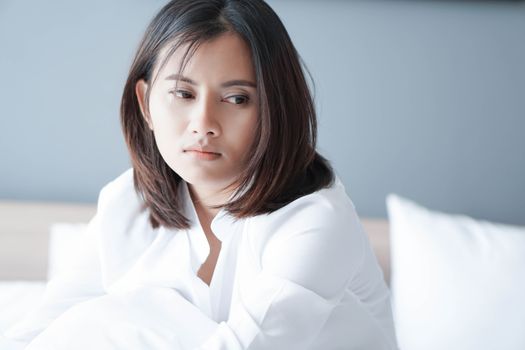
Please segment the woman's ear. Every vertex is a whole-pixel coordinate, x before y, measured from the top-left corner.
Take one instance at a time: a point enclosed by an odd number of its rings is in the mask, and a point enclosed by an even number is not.
[[[151,120],[151,118],[148,111],[147,112],[146,103],[146,94],[148,86],[146,82],[142,79],[136,82],[135,91],[138,101],[139,105],[142,115],[147,123],[150,130],[153,130],[153,124]]]

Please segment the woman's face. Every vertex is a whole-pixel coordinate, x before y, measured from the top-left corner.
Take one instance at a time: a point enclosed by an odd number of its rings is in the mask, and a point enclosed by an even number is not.
[[[259,110],[256,91],[255,76],[250,50],[238,35],[231,33],[225,33],[210,41],[202,43],[187,63],[182,74],[177,75],[186,46],[179,48],[168,60],[151,89],[149,104],[149,113],[144,113],[144,98],[147,85],[144,81],[139,81],[136,86],[136,91],[143,113],[150,128],[154,133],[157,146],[165,162],[188,183],[198,187],[219,190],[232,185],[240,171],[246,155],[255,134]]]

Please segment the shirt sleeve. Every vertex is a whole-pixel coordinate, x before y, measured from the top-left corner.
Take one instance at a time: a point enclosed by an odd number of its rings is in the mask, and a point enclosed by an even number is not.
[[[342,219],[331,210],[325,210],[314,205],[303,210],[299,211],[299,215],[286,216],[278,226],[276,234],[266,245],[261,256],[261,270],[250,285],[240,292],[240,301],[233,305],[228,320],[220,323],[212,336],[200,346],[200,350],[241,349],[259,350],[266,349],[299,349],[308,348],[316,338],[336,306],[343,296],[346,286],[359,267],[363,257],[363,248],[359,232],[351,232],[360,229],[355,212],[350,213],[351,220]]]
[[[20,321],[8,328],[4,335],[7,339],[21,343],[28,344],[43,331],[57,318],[72,306],[92,298],[105,294],[101,278],[100,260],[98,254],[97,234],[99,222],[99,215],[95,214],[88,224],[83,244],[78,245],[82,249],[71,255],[75,257],[68,268],[48,281],[43,297],[39,305]],[[102,190],[99,197],[99,205],[102,195]]]

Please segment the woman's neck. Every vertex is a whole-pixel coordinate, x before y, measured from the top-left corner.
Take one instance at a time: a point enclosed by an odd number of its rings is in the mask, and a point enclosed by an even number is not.
[[[220,210],[221,209],[211,208],[211,206],[222,204],[226,201],[228,197],[223,193],[217,190],[200,188],[188,183],[188,188],[190,196],[195,208],[202,226],[205,231],[209,230],[211,222]]]

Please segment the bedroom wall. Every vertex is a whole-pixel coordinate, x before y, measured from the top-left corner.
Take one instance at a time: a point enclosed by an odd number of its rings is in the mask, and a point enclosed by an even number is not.
[[[514,224],[525,224],[525,2],[385,1],[273,1],[269,2],[280,15],[316,81],[316,97],[319,114],[319,151],[332,161],[362,217],[386,217],[384,198],[391,191],[406,196],[434,209],[465,214],[478,218]],[[153,0],[73,1],[0,0],[0,102],[0,198],[9,199],[93,202],[102,186],[130,165],[119,127],[118,112],[120,95],[133,52],[149,19],[166,2]]]

